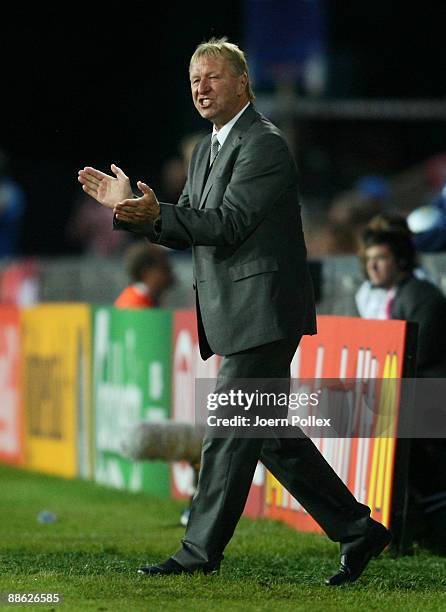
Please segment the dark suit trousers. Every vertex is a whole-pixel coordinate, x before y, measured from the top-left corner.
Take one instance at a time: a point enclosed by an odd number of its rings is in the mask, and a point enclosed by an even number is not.
[[[237,437],[219,438],[206,435],[203,442],[200,474],[182,547],[173,557],[177,562],[191,570],[209,564],[217,564],[223,557],[223,551],[231,538],[245,505],[256,466],[259,459],[266,467],[302,505],[319,524],[333,541],[345,543],[364,534],[371,510],[358,502],[326,461],[310,439],[306,437],[289,439],[281,438],[261,439]],[[270,378],[285,379],[289,389],[290,364],[300,339],[286,339],[227,356],[222,360],[216,392],[231,378]]]

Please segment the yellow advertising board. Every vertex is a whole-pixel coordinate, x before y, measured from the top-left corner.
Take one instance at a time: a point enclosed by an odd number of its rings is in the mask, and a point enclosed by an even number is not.
[[[27,467],[34,470],[68,477],[81,476],[87,478],[91,476],[91,410],[90,387],[91,357],[91,325],[90,306],[83,304],[63,304],[43,304],[24,309],[22,321],[23,343],[23,395],[25,426],[25,451]]]

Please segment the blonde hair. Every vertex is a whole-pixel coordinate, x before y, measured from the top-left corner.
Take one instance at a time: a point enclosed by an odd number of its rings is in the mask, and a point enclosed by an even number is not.
[[[189,71],[191,70],[192,64],[202,57],[223,58],[227,60],[233,72],[236,76],[240,76],[245,73],[247,77],[246,94],[251,102],[256,98],[251,86],[247,61],[244,52],[235,44],[228,42],[227,37],[215,38],[214,37],[198,45],[190,60]]]

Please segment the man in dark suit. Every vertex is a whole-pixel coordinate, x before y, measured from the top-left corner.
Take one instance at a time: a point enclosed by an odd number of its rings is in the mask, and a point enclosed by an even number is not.
[[[446,378],[446,297],[434,283],[415,277],[417,256],[411,231],[404,229],[366,229],[362,238],[363,264],[371,285],[370,293],[379,292],[387,305],[387,318],[416,322],[418,326],[416,372],[417,378]],[[415,540],[437,553],[446,554],[446,441],[442,438],[415,437],[411,439],[409,458],[409,526]],[[424,395],[426,388],[424,384],[414,402],[415,408],[422,416],[423,420],[430,420],[430,411],[435,409]]]
[[[160,202],[146,184],[137,182],[143,197],[133,197],[128,179],[119,168],[112,166],[116,179],[88,167],[81,171],[79,179],[85,191],[114,210],[114,226],[144,235],[154,242],[177,249],[192,246],[200,348],[204,360],[214,353],[224,355],[217,383],[217,391],[223,388],[227,379],[289,379],[291,361],[302,335],[316,333],[314,301],[308,269],[298,201],[297,175],[294,160],[280,131],[254,109],[247,64],[243,52],[225,39],[213,40],[198,46],[190,61],[190,78],[193,101],[200,115],[214,124],[212,138],[207,137],[196,147],[191,160],[186,185],[177,205]],[[244,507],[256,465],[259,459],[322,526],[331,539],[341,543],[341,568],[326,584],[334,585],[352,581],[361,575],[371,557],[380,553],[390,541],[390,534],[383,526],[370,519],[370,508],[358,503],[308,438],[284,439],[276,437],[257,439],[239,436],[235,431],[225,437],[206,436],[203,445],[200,476],[186,533],[179,551],[162,564],[140,568],[140,574],[163,575],[217,570]]]

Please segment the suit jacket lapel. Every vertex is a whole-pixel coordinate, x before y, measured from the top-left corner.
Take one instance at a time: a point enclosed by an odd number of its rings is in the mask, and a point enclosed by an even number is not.
[[[208,194],[211,188],[214,181],[215,175],[218,167],[222,167],[223,162],[218,163],[223,155],[223,150],[228,151],[227,144],[228,146],[229,135],[215,160],[210,170],[200,198],[199,208],[203,207]]]
[[[201,196],[206,179],[209,161],[210,143],[210,137],[209,139],[209,143],[203,145],[197,159],[196,166],[196,178],[194,182],[194,191],[197,196],[198,208]]]

